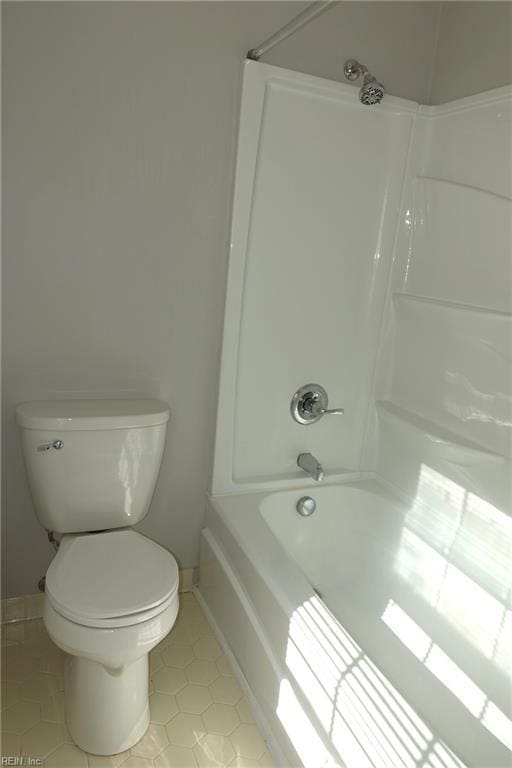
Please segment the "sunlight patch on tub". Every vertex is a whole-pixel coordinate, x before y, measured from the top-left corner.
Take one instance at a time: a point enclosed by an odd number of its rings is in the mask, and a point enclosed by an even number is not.
[[[297,688],[296,694],[289,680],[280,696],[279,717],[298,752],[304,751],[304,743],[313,744],[304,735],[307,729],[304,718],[308,721],[313,733],[323,732],[330,747],[334,761],[340,761],[349,768],[416,768],[423,765],[432,768],[462,768],[463,764],[443,743],[436,739],[429,728],[319,599],[314,597],[295,610],[290,623],[286,657],[286,662]],[[300,756],[306,768],[319,765],[324,758],[325,745],[316,756],[317,744],[309,754]],[[298,705],[302,713],[300,727],[295,721],[294,711]]]
[[[390,600],[382,616],[384,622],[398,638],[427,668],[459,700],[474,717],[508,749],[512,749],[512,721],[488,698],[486,693],[474,683],[472,679],[435,643],[426,634],[394,601]]]
[[[333,759],[319,737],[295,694],[291,685],[287,679],[283,679],[280,684],[279,697],[276,712],[292,743],[303,765],[307,768],[334,768],[339,765]]]
[[[512,645],[512,635],[509,618],[512,595],[512,518],[492,505],[427,465],[422,464],[415,499],[405,518],[400,544],[395,561],[395,569],[405,582],[444,618],[448,620],[457,631],[486,657],[505,670],[510,666],[510,655],[497,651],[506,643]]]
[[[473,715],[477,717],[481,715],[486,701],[486,695],[439,647],[394,601],[390,600],[382,616],[383,621],[406,647],[456,696]]]
[[[462,643],[469,642],[502,673],[511,667],[512,627],[512,574],[509,565],[512,558],[512,520],[490,504],[429,467],[422,466],[416,498],[404,519],[402,534],[394,563],[395,571],[419,598],[418,605],[428,603],[425,620],[434,621],[436,614],[458,632]],[[315,731],[325,735],[325,742],[334,757],[350,768],[461,768],[464,764],[430,729],[316,595],[296,609],[290,619],[286,659],[296,700]],[[415,622],[390,596],[381,617],[384,623],[425,668],[455,696],[471,716],[504,745],[511,749],[512,721],[471,677],[472,670],[460,667],[424,627]],[[293,743],[295,736],[287,729]]]
[[[411,618],[405,611],[391,599],[382,615],[383,621],[399,639],[452,694],[456,697],[473,716],[506,747],[512,750],[512,722],[487,695]]]
[[[441,638],[444,634],[442,621],[447,621],[459,634],[462,644],[468,642],[497,669],[504,683],[510,685],[512,676],[512,568],[512,518],[488,502],[427,465],[422,464],[415,499],[405,519],[400,543],[395,560],[395,570],[402,578],[436,613],[423,614],[431,632],[437,631]],[[440,680],[477,720],[507,748],[512,749],[512,722],[471,678],[471,670],[462,668],[396,602],[390,599],[381,619],[435,677]],[[436,624],[435,614],[442,622]]]
[[[492,658],[506,609],[503,603],[481,586],[472,578],[434,549],[431,545],[409,530],[404,529],[396,567],[397,571],[407,582],[410,587],[424,598],[427,603],[446,619],[487,658]]]
[[[481,720],[484,726],[500,741],[512,752],[512,721],[492,702],[488,702],[486,706]]]

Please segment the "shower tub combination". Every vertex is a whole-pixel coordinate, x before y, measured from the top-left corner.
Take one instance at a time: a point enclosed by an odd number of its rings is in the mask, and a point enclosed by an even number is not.
[[[368,768],[495,768],[512,764],[512,722],[510,709],[512,626],[512,521],[506,506],[510,498],[510,400],[506,396],[510,365],[510,288],[493,275],[505,274],[510,263],[511,182],[504,162],[512,124],[512,89],[506,88],[432,108],[380,93],[382,104],[368,105],[354,87],[248,61],[244,73],[212,487],[201,544],[199,596],[247,691],[279,768],[286,766]],[[322,405],[311,399],[302,422],[293,417],[296,394],[313,388],[326,395]],[[305,495],[315,500],[316,511],[305,517],[300,503]]]
[[[305,488],[280,492],[231,495],[211,499],[202,536],[200,596],[227,643],[257,705],[260,722],[266,730],[278,765],[337,765],[336,738],[342,735],[342,686],[367,668],[370,662],[336,618],[347,628],[347,617],[355,621],[354,603],[360,607],[359,620],[377,624],[384,592],[383,567],[388,569],[400,532],[403,510],[399,503],[375,482]],[[315,513],[306,518],[297,514],[296,502],[307,493],[318,503]],[[372,615],[365,618],[366,605],[373,605]],[[360,760],[358,766],[368,763]]]
[[[432,609],[417,586],[418,581],[436,582],[436,576],[425,563],[412,560],[411,540],[428,524],[428,511],[421,500],[408,505],[375,480],[278,492],[231,495],[211,499],[202,536],[200,598],[218,631],[253,702],[278,766],[415,766],[451,768],[464,765],[506,765],[506,751],[498,747],[492,731],[499,727],[499,716],[475,724],[474,713],[463,690],[454,704],[453,688],[461,690],[461,669],[477,664],[473,673],[488,697],[497,684],[475,653],[456,642],[455,628],[447,626],[447,617]],[[297,514],[296,503],[306,492],[318,503],[315,513],[305,518]],[[432,478],[425,478],[425,491],[432,493]],[[415,570],[416,588],[410,586],[411,570]],[[464,599],[464,595],[447,593],[447,598]],[[441,648],[452,647],[450,660]],[[475,696],[475,683],[467,694]]]

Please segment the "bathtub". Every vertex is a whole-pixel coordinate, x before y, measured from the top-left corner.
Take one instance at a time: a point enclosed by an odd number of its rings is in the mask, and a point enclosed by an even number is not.
[[[428,531],[429,512],[418,508],[418,502],[403,501],[374,479],[338,485],[318,485],[273,493],[230,494],[210,498],[202,536],[198,595],[255,706],[257,717],[278,766],[331,766],[397,768],[511,765],[506,733],[508,689],[505,678],[463,636],[447,611],[442,612],[429,597],[431,564],[420,559],[410,543],[423,526]],[[302,495],[312,495],[318,507],[311,517],[300,517],[295,505]],[[492,722],[481,714],[489,710],[489,702],[497,711]]]

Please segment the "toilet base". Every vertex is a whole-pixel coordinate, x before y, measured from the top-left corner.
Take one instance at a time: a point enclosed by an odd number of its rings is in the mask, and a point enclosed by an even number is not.
[[[110,669],[99,663],[77,656],[67,656],[65,668],[65,684],[66,718],[71,737],[82,750],[99,755],[110,755],[125,751],[131,747],[143,737],[149,725],[148,674],[148,654],[118,669]]]

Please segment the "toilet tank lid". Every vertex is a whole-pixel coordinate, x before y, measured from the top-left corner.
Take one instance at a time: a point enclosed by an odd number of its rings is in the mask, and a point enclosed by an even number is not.
[[[62,400],[25,402],[16,407],[16,420],[18,425],[26,429],[41,430],[77,431],[82,430],[104,430],[154,426],[166,423],[169,418],[169,408],[167,404],[155,399],[83,399],[79,400]]]

